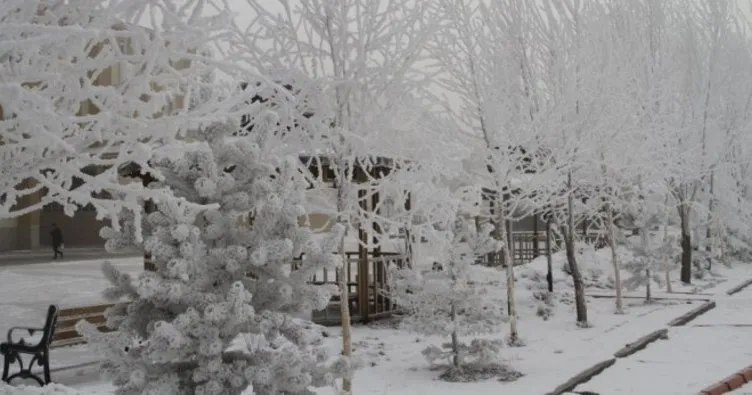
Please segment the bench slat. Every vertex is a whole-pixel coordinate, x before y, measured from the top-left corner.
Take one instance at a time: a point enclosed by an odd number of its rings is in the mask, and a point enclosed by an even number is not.
[[[96,317],[103,316],[105,312],[96,312],[98,313],[82,314],[64,316],[60,316],[58,317],[58,321],[65,320],[63,321],[74,320],[78,320],[87,318],[92,317]]]
[[[58,313],[59,318],[65,318],[78,316],[83,315],[83,316],[90,315],[102,314],[108,308],[114,306],[114,304],[102,304],[100,305],[95,305],[79,307],[68,308],[60,309],[59,314]]]
[[[59,312],[55,333],[50,344],[50,348],[58,348],[86,343],[83,338],[76,330],[74,325],[81,320],[85,320],[94,325],[101,332],[110,332],[114,330],[106,326],[106,319],[103,312],[116,304],[102,304],[95,305],[62,309]]]
[[[98,316],[93,316],[82,318],[67,319],[63,320],[59,320],[56,327],[56,331],[62,330],[70,328],[74,328],[79,321],[84,320],[90,323],[97,325],[101,324],[105,324],[107,320],[102,314]]]

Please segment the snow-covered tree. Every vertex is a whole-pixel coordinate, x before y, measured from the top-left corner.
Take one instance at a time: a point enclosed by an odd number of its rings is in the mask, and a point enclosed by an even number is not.
[[[670,240],[665,229],[661,228],[666,224],[670,208],[666,203],[670,201],[666,198],[669,193],[662,184],[645,184],[641,176],[636,180],[638,197],[632,200],[630,205],[624,205],[620,208],[625,216],[630,218],[635,229],[639,231],[638,240],[631,239],[626,241],[633,254],[631,259],[625,264],[625,268],[631,275],[624,282],[624,286],[628,289],[633,290],[645,285],[646,291],[646,303],[652,302],[652,283],[662,284],[667,278],[663,275],[667,270],[669,261],[665,259],[667,254],[671,254],[672,250],[669,244]],[[659,232],[664,234],[658,239]]]
[[[120,303],[107,312],[108,324],[117,331],[103,335],[83,320],[77,327],[104,356],[103,371],[111,376],[119,394],[239,394],[245,391],[260,395],[285,394],[312,394],[310,387],[330,385],[350,368],[350,360],[343,359],[329,366],[320,330],[303,316],[325,308],[335,289],[307,283],[317,271],[337,265],[335,250],[344,229],[338,225],[320,242],[315,242],[309,229],[299,227],[298,220],[305,212],[303,207],[305,183],[298,169],[297,156],[282,156],[276,146],[266,144],[277,119],[272,113],[267,113],[266,123],[259,125],[253,137],[229,137],[239,126],[231,122],[214,124],[198,131],[195,142],[170,144],[155,153],[151,161],[160,179],[152,188],[170,187],[173,195],[163,197],[155,203],[157,210],[146,217],[146,239],[141,247],[153,257],[156,272],[147,271],[134,278],[119,272],[111,265],[104,265],[104,273],[113,286],[104,293],[111,299],[125,297],[128,303]],[[133,240],[131,236],[106,227],[102,232],[108,247],[120,246]],[[298,265],[292,266],[293,258],[302,257]]]
[[[370,175],[358,174],[362,170],[368,171],[376,158],[394,159],[405,130],[416,132],[414,116],[423,110],[411,99],[411,90],[421,85],[423,75],[415,65],[420,58],[423,44],[431,32],[426,26],[425,2],[393,0],[342,0],[338,1],[296,0],[256,1],[248,0],[245,12],[251,16],[249,24],[239,17],[235,22],[231,51],[267,73],[290,70],[316,81],[321,90],[321,111],[327,111],[327,129],[322,131],[318,146],[305,148],[315,157],[321,156],[327,161],[334,174],[337,196],[332,216],[353,235],[359,230],[370,232],[371,224],[379,221],[371,210],[360,206],[371,198],[376,186]],[[351,355],[350,324],[346,267],[339,268],[344,355]],[[351,381],[349,377],[343,382],[343,393],[351,393]],[[338,251],[344,258],[345,238],[344,234]],[[224,7],[233,7],[225,0],[216,0]]]
[[[544,201],[547,196],[537,186],[537,181],[542,180],[549,164],[546,145],[540,140],[539,116],[543,108],[541,85],[537,83],[542,64],[539,60],[538,17],[534,3],[517,0],[506,0],[487,3],[456,0],[440,0],[435,2],[433,18],[442,22],[444,28],[433,37],[428,48],[437,73],[435,80],[436,89],[447,96],[435,95],[445,108],[458,134],[463,135],[473,160],[486,173],[475,180],[495,192],[489,198],[493,207],[488,219],[495,225],[495,237],[500,241],[498,254],[506,266],[510,337],[516,340],[519,336],[516,312],[514,270],[507,231],[505,224],[510,220],[531,214],[535,206],[530,204],[531,197]]]
[[[669,134],[673,133],[673,141],[668,151],[674,166],[667,178],[680,220],[682,256],[681,282],[690,283],[692,278],[693,252],[701,242],[698,238],[701,227],[706,239],[711,239],[715,222],[713,217],[724,193],[719,193],[719,188],[723,189],[723,175],[719,173],[727,153],[734,147],[740,120],[744,120],[749,109],[749,87],[743,76],[749,69],[749,40],[746,19],[736,2],[698,1],[668,1],[668,29],[671,46],[667,47],[662,58],[671,59],[670,79],[671,95],[661,102],[661,107],[670,108],[668,119]]]
[[[442,348],[432,345],[422,352],[430,362],[446,358],[450,361],[450,369],[441,375],[443,379],[454,380],[476,376],[485,377],[503,372],[500,354],[501,341],[474,339],[469,345],[462,342],[463,337],[484,334],[494,334],[501,330],[503,324],[507,319],[500,298],[493,296],[493,274],[490,279],[488,274],[496,271],[475,264],[476,257],[498,249],[498,242],[491,235],[493,228],[489,223],[477,232],[473,223],[459,215],[447,227],[445,234],[447,239],[445,259],[433,270],[422,272],[410,269],[395,269],[391,271],[392,288],[391,293],[395,300],[408,314],[402,323],[407,329],[426,335],[439,335],[452,339]]]
[[[216,38],[228,29],[219,16],[205,17],[201,11],[203,1],[191,0],[179,7],[166,0],[82,0],[73,2],[62,0],[7,0],[0,3],[0,163],[0,218],[20,216],[54,202],[61,204],[69,216],[80,206],[92,205],[100,217],[115,218],[123,206],[137,212],[141,204],[136,197],[154,197],[158,191],[142,189],[139,184],[123,185],[118,181],[118,166],[132,162],[137,163],[147,172],[150,147],[170,141],[183,134],[199,120],[221,119],[227,112],[219,97],[211,94],[204,97],[200,106],[191,106],[198,95],[218,83],[205,78],[213,71],[225,69],[235,72],[238,68],[216,62],[211,55]]]
[[[543,127],[546,131],[544,139],[548,145],[555,148],[553,153],[557,174],[549,185],[552,190],[543,196],[549,196],[556,226],[563,237],[567,260],[574,285],[577,322],[578,326],[589,326],[583,278],[578,264],[575,244],[577,229],[582,220],[594,214],[586,203],[601,203],[596,193],[602,185],[603,162],[596,144],[607,138],[603,133],[612,134],[616,131],[606,129],[613,120],[615,105],[619,100],[614,73],[618,69],[617,58],[610,55],[610,36],[604,10],[601,2],[586,2],[575,0],[545,0],[540,8],[541,58],[544,70],[540,74],[540,82],[550,94],[546,96],[546,112],[541,115]],[[615,130],[623,127],[617,121]]]
[[[625,270],[629,273],[629,277],[623,281],[623,286],[629,290],[635,290],[644,285],[646,291],[645,298],[646,303],[652,303],[652,283],[662,284],[665,278],[662,275],[666,263],[663,258],[665,253],[670,253],[671,250],[666,250],[671,247],[664,243],[656,245],[651,245],[650,234],[651,227],[658,226],[662,222],[660,218],[650,217],[644,225],[648,227],[641,227],[639,241],[635,243],[630,248],[633,255],[624,265]]]

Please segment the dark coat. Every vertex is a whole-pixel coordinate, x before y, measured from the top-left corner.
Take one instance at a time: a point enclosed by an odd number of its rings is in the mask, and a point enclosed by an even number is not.
[[[61,229],[58,227],[53,227],[53,228],[50,233],[52,241],[52,245],[55,246],[59,246],[63,244],[63,235]]]

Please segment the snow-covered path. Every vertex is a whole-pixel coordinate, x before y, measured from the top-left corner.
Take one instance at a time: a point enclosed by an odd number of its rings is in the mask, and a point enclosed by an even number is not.
[[[682,395],[693,394],[743,368],[752,364],[752,345],[749,340],[752,335],[752,286],[733,296],[719,295],[715,298],[717,307],[684,326],[671,328],[669,332],[669,340],[652,344],[646,349],[628,358],[621,360],[591,381],[578,387],[578,391],[591,391],[602,394],[639,394]],[[745,390],[752,393],[752,388],[748,386],[740,389],[742,394]]]

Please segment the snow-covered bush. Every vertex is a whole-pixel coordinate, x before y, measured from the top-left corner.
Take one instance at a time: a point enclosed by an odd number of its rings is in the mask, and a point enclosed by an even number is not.
[[[436,269],[419,272],[409,269],[394,269],[390,272],[392,285],[391,292],[396,303],[409,313],[402,323],[405,328],[426,335],[437,335],[450,337],[452,341],[440,347],[433,345],[424,350],[423,355],[432,363],[445,358],[449,358],[450,365],[440,378],[453,381],[476,380],[503,373],[509,373],[511,378],[516,378],[516,372],[512,373],[504,367],[500,359],[500,349],[503,342],[478,339],[473,340],[469,345],[462,343],[461,337],[474,335],[498,333],[507,318],[504,313],[506,303],[494,297],[489,286],[495,275],[500,277],[501,272],[473,264],[477,256],[498,249],[498,242],[491,237],[492,226],[488,225],[476,233],[463,218],[458,217],[447,234],[449,246],[446,258]]]
[[[146,216],[147,233],[142,248],[152,256],[157,271],[143,273],[134,279],[106,264],[103,271],[113,285],[105,294],[111,298],[125,296],[131,303],[117,305],[107,312],[108,322],[117,331],[103,335],[84,321],[76,328],[105,355],[102,370],[113,379],[117,394],[239,394],[244,391],[259,395],[312,393],[309,387],[329,385],[349,368],[351,362],[341,359],[330,366],[322,342],[321,330],[301,316],[326,307],[334,289],[307,283],[316,271],[338,264],[333,252],[341,236],[342,226],[335,226],[329,235],[317,243],[311,237],[311,231],[298,225],[299,217],[303,215],[304,183],[297,169],[296,158],[286,158],[264,144],[264,136],[260,131],[253,136],[227,138],[238,126],[229,123],[213,125],[200,131],[197,142],[175,144],[157,153],[152,162],[163,180],[148,187],[168,187],[174,192],[156,203],[157,210]],[[133,236],[105,228],[102,232],[109,246],[127,245]],[[292,259],[301,256],[300,264],[292,268]]]

